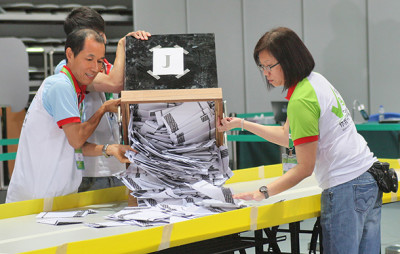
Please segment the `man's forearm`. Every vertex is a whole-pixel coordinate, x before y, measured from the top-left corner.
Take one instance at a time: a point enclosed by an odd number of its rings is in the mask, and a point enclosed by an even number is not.
[[[81,139],[83,143],[90,137],[97,127],[101,120],[101,119],[106,112],[105,107],[102,105],[92,116],[88,121],[81,123],[81,127],[80,125],[78,136],[82,138]]]
[[[82,147],[82,152],[84,156],[101,156],[102,154],[102,150],[104,145],[99,145],[91,143],[85,142],[83,146]]]
[[[81,123],[70,123],[63,125],[63,129],[67,137],[69,144],[76,149],[77,148],[81,148],[89,137],[90,137],[97,127],[101,119],[106,112],[117,112],[117,109],[120,104],[121,100],[119,99],[112,99],[114,100],[109,100],[103,103],[100,107],[95,113],[88,121]]]
[[[96,112],[87,122],[79,123],[71,123],[63,125],[63,129],[67,137],[69,144],[76,149],[80,148],[84,145],[86,141],[92,134],[97,127],[102,117],[106,111],[104,106],[102,105]]]

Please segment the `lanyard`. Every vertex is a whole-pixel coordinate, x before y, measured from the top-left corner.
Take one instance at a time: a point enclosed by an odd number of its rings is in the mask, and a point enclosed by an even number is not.
[[[113,99],[113,93],[109,93],[105,92],[105,96],[106,100],[110,100]]]
[[[105,59],[104,60],[105,66],[106,66],[105,70],[105,74],[109,75],[108,74],[110,73],[112,65]],[[105,92],[105,96],[106,100],[114,99],[113,98],[113,93],[109,93]]]
[[[294,145],[291,136],[291,131],[289,126],[289,144],[288,153],[286,152],[286,148],[284,153],[282,153],[282,159],[283,173],[285,173],[292,168],[297,165],[297,158],[295,154],[293,153],[294,147]]]
[[[292,141],[291,134],[291,130],[289,126],[289,148],[292,149],[294,148],[293,139]]]

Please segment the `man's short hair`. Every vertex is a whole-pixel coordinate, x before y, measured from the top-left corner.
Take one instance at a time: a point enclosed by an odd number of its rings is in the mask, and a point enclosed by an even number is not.
[[[67,36],[73,31],[79,29],[87,28],[92,29],[100,33],[105,33],[105,24],[104,20],[100,14],[95,10],[89,7],[84,6],[82,7],[74,8],[68,15],[64,22],[64,30]]]
[[[285,78],[284,90],[285,90],[295,85],[306,77],[310,75],[315,65],[314,59],[309,51],[302,41],[295,32],[288,28],[284,27],[279,27],[269,31],[262,36],[257,43],[254,50],[253,56],[257,65],[260,65],[259,58],[259,53],[265,50],[275,57],[281,66]],[[268,87],[270,88],[273,86],[266,80]]]
[[[68,35],[66,41],[65,48],[65,52],[67,48],[71,48],[75,56],[77,55],[83,50],[86,38],[92,38],[97,42],[104,44],[104,40],[102,36],[100,36],[98,32],[91,29],[78,29],[80,30],[75,30]]]

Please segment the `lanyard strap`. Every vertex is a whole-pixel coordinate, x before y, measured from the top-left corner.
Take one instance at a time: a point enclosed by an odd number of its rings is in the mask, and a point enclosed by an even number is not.
[[[106,67],[105,70],[105,74],[108,75],[109,75],[109,74],[111,70],[112,65],[105,59],[104,58],[104,63]],[[113,93],[109,93],[105,92],[105,96],[106,100],[114,99],[113,98]]]
[[[110,100],[113,99],[113,93],[109,93],[105,92],[105,96],[106,100]]]
[[[291,137],[291,130],[289,126],[289,149],[293,149],[294,147],[293,141]]]

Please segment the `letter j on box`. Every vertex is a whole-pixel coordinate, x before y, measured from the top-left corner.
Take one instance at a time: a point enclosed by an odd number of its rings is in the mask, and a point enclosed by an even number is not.
[[[157,48],[153,50],[153,74],[158,75],[182,75],[184,72],[184,53],[183,48]]]

